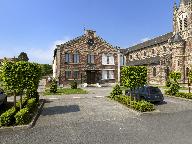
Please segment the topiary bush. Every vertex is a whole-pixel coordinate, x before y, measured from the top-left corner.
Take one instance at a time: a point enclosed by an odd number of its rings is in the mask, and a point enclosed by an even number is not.
[[[9,126],[15,123],[15,117],[14,116],[16,113],[17,112],[15,108],[12,108],[3,113],[0,117],[0,126]]]
[[[122,95],[122,91],[120,86],[117,84],[113,89],[111,93],[110,94],[111,98],[114,98],[116,96]]]
[[[168,91],[167,89],[166,94],[171,95],[175,95],[179,92],[180,86],[178,80],[182,79],[181,78],[181,73],[179,72],[171,72],[169,76],[169,80],[167,81],[166,86],[168,87]]]
[[[15,116],[14,116],[16,121],[16,125],[23,125],[29,123],[31,118],[30,116],[29,109],[28,108],[24,108],[22,109],[18,112],[17,112]]]
[[[77,81],[74,80],[74,81],[70,83],[71,87],[71,89],[77,89]]]
[[[27,103],[26,108],[28,108],[29,112],[33,112],[37,107],[37,103],[35,98],[30,98],[32,99],[29,99]]]
[[[50,91],[52,93],[57,93],[57,82],[54,78],[51,84]]]

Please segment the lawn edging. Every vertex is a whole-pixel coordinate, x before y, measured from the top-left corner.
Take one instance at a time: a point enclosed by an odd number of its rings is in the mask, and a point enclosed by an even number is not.
[[[34,117],[33,117],[31,122],[27,125],[12,126],[8,127],[2,127],[0,128],[0,132],[5,132],[14,131],[28,129],[32,128],[35,124],[42,110],[46,100],[42,99],[40,100],[40,104],[35,114],[34,113]]]

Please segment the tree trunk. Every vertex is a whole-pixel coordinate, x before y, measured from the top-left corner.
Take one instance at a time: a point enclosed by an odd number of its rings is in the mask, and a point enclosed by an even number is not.
[[[14,106],[16,109],[16,92],[14,90]]]
[[[20,96],[20,111],[22,108],[22,93]]]

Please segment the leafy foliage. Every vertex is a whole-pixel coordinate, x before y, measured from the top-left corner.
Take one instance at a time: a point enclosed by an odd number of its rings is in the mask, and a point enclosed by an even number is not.
[[[28,61],[29,59],[27,55],[27,53],[23,52],[22,51],[18,57],[19,61]]]
[[[0,75],[2,79],[3,85],[3,87],[13,93],[14,93],[14,104],[16,107],[16,96],[18,93],[22,96],[22,95],[25,89],[26,90],[28,94],[29,93],[36,91],[37,91],[39,82],[41,75],[41,69],[39,65],[35,63],[31,63],[23,61],[16,62],[4,61],[3,61],[0,71]],[[21,99],[22,101],[22,97],[21,96]],[[21,103],[22,105],[22,102]]]
[[[31,112],[37,107],[37,103],[35,98],[30,98],[32,99],[29,99],[26,106],[29,110],[29,112]]]
[[[74,80],[74,81],[70,83],[71,87],[71,89],[77,89],[77,81]]]
[[[46,76],[52,74],[53,70],[52,69],[52,65],[46,64],[41,64],[42,74],[42,76]]]
[[[56,79],[53,79],[51,85],[50,89],[50,93],[56,93],[57,91],[57,83]]]
[[[192,99],[192,93],[189,93],[179,92],[177,93],[173,96],[178,97],[189,99]]]
[[[169,76],[169,84],[167,84],[168,90],[167,89],[166,94],[171,95],[175,95],[179,92],[180,86],[178,80],[182,79],[181,78],[181,73],[179,72],[171,72]]]
[[[113,89],[111,93],[110,94],[111,98],[114,98],[115,96],[122,95],[122,91],[120,86],[117,84]]]
[[[123,86],[124,86],[131,89],[135,89],[136,87],[140,87],[145,85],[146,83],[147,85],[147,68],[143,66],[130,66],[126,67],[122,67],[124,68],[121,70],[121,78]]]
[[[15,123],[15,119],[14,116],[16,113],[17,112],[15,108],[12,108],[3,113],[0,117],[0,126],[9,126]]]
[[[192,81],[192,69],[189,73],[189,77],[191,83]]]
[[[155,108],[154,109],[154,104],[150,103],[146,101],[136,101],[131,99],[131,97],[127,96],[118,95],[117,97],[117,94],[114,98],[113,96],[112,99],[117,101],[127,106],[128,107],[132,108],[138,111],[145,112],[149,111],[153,111]]]
[[[28,108],[24,108],[22,109],[18,112],[17,112],[15,116],[14,116],[16,121],[16,125],[23,125],[29,122],[30,120],[30,116],[29,109]]]

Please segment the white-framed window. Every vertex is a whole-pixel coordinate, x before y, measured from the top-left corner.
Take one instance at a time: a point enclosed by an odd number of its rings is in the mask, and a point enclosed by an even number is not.
[[[126,65],[126,56],[122,55],[120,57],[120,66],[122,66]]]
[[[70,63],[70,53],[66,52],[68,53],[65,53],[65,61],[66,63]]]
[[[102,65],[114,65],[114,58],[113,54],[103,54],[102,57]]]
[[[95,58],[94,55],[92,55],[88,54],[87,57],[87,63],[91,64],[95,64],[94,63]]]
[[[114,79],[114,70],[103,70],[102,73],[102,79],[105,80]]]
[[[79,64],[79,53],[77,52],[76,51],[73,55],[73,62],[77,64],[78,62]]]

